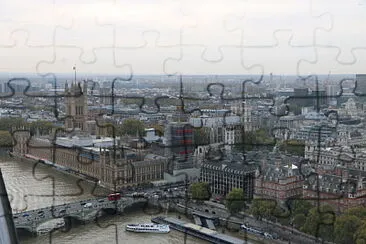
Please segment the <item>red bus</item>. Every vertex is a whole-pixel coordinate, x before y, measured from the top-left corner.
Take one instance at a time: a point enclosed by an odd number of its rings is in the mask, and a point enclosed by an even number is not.
[[[108,200],[111,201],[116,201],[120,199],[121,199],[121,194],[119,193],[112,193],[114,194],[109,194],[108,196]]]

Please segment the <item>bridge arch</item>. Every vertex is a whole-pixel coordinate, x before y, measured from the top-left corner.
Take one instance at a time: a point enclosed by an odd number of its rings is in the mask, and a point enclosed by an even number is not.
[[[32,230],[32,226],[18,226],[15,228],[19,231],[26,231],[30,233],[34,232]]]

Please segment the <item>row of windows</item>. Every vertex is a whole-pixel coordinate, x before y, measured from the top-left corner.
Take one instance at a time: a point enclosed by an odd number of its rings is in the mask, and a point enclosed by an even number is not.
[[[83,115],[84,113],[84,107],[82,106],[76,106],[76,115]]]
[[[244,180],[243,175],[231,174],[224,174],[220,173],[222,174],[214,173],[214,174],[210,172],[203,172],[202,170],[201,175],[203,177],[212,177],[216,179],[220,178],[221,179],[225,180],[229,179]]]
[[[160,171],[162,170],[162,165],[152,165],[154,166],[146,167],[141,167],[135,168],[135,173],[138,174],[142,174],[151,172]]]
[[[230,181],[222,182],[222,184],[215,182],[215,180],[213,180],[209,178],[204,177],[202,178],[201,178],[203,182],[214,182],[212,185],[212,187],[219,189],[226,189],[226,188],[231,186],[236,187],[236,186],[241,188],[243,186],[243,182],[241,181]]]
[[[302,188],[303,184],[301,181],[300,183],[294,184],[290,184],[282,185],[274,184],[266,183],[268,184],[264,183],[263,186],[265,188],[275,190],[282,190],[280,191],[286,190],[290,190],[296,188]]]

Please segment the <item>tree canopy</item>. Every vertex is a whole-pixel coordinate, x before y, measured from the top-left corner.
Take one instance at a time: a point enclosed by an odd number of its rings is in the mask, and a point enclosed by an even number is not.
[[[208,183],[204,182],[198,182],[191,184],[190,189],[190,190],[192,197],[193,200],[198,200],[200,201],[209,200],[211,196],[210,191],[210,187]]]
[[[298,214],[302,214],[307,215],[310,209],[314,207],[313,206],[310,202],[310,201],[298,199],[296,199],[291,201],[290,205],[292,216],[294,216]]]
[[[13,141],[12,136],[9,131],[3,130],[1,130],[0,133],[0,147],[9,147],[13,146]]]
[[[258,219],[260,219],[264,218],[269,219],[274,213],[275,209],[277,205],[276,201],[272,200],[264,199],[254,199],[252,202],[251,206],[250,211],[251,214]]]
[[[116,126],[116,136],[120,136],[127,135],[134,136],[138,135],[139,136],[143,136],[145,128],[144,124],[140,120],[132,119],[125,119],[122,124]]]
[[[194,142],[197,145],[206,145],[210,144],[210,133],[209,128],[201,127],[203,128],[194,128],[193,132]]]
[[[17,127],[15,128],[25,126],[27,124],[25,120],[22,118],[0,118],[0,130],[6,131],[10,131],[12,128]]]
[[[245,198],[243,189],[235,188],[234,188],[227,194],[226,199],[226,206],[228,210],[232,213],[235,213],[241,211],[245,206]]]
[[[41,135],[47,135],[51,132],[53,128],[55,128],[54,124],[52,122],[41,120],[37,120],[39,121],[33,121],[35,122],[28,123],[28,125],[32,134],[36,134],[38,131],[40,134]]]
[[[335,213],[333,209],[330,205],[323,205],[318,208],[318,207],[311,208],[303,226],[301,229],[303,231],[314,236],[319,237],[326,240],[333,240],[334,225],[336,217]]]
[[[279,149],[281,151],[286,152],[299,156],[304,156],[305,152],[305,143],[300,141],[294,140],[287,140],[280,144]]]
[[[356,230],[362,225],[362,223],[361,219],[353,215],[349,215],[345,215],[339,216],[335,222],[334,226],[334,230],[335,238],[336,243],[348,244],[349,243],[354,243],[354,239],[355,231]],[[362,233],[360,232],[361,235],[358,237],[362,238]]]

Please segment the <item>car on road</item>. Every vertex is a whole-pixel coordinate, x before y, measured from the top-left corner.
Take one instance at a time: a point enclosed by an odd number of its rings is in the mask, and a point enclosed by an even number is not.
[[[264,237],[268,239],[274,239],[274,237],[270,234],[266,232],[264,232]]]
[[[39,211],[38,214],[39,217],[44,218],[45,216],[44,215],[44,211]]]
[[[88,208],[92,207],[92,203],[88,202],[90,203],[85,203],[84,206],[84,208]]]

